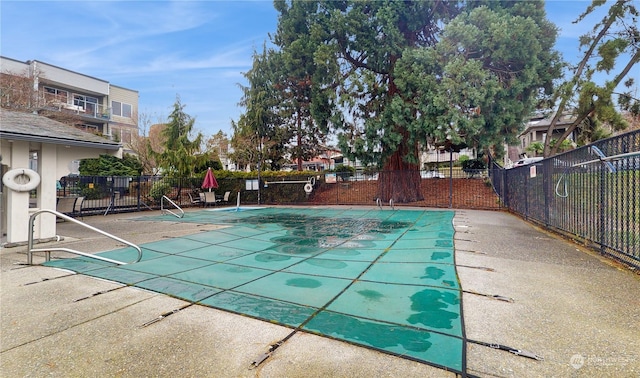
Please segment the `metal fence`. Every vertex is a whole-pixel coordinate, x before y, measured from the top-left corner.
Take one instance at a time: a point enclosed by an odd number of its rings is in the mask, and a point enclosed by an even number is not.
[[[615,137],[522,167],[506,169],[491,161],[488,171],[464,171],[458,167],[451,166],[435,171],[422,171],[420,183],[423,199],[415,202],[394,204],[394,206],[409,206],[466,209],[507,209],[535,222],[596,247],[604,253],[640,269],[640,130]],[[355,173],[323,173],[306,171],[297,176],[279,177],[217,178],[219,187],[214,190],[219,197],[230,191],[229,200],[219,205],[351,205],[390,206],[386,203],[376,202],[379,172]],[[83,199],[74,208],[74,215],[102,214],[159,209],[162,196],[166,195],[181,207],[200,206],[198,201],[202,178],[173,178],[153,176],[119,177],[69,176],[61,178],[57,193],[59,198],[77,197]]]
[[[640,129],[626,134],[599,141],[593,144],[528,165],[509,169],[504,169],[494,162],[490,162],[489,173],[493,187],[505,207],[522,216],[598,249],[602,253],[640,269]]]
[[[323,173],[306,171],[297,176],[274,177],[223,178],[217,178],[219,187],[213,190],[218,198],[224,198],[224,193],[229,192],[228,201],[221,201],[219,205],[297,205],[350,205],[391,206],[377,201],[379,172],[357,173]],[[160,209],[161,199],[164,194],[181,207],[198,206],[199,193],[207,189],[201,189],[202,178],[174,178],[151,176],[122,177],[118,176],[68,176],[61,179],[57,195],[61,204],[63,198],[77,198],[74,215],[103,214]],[[408,203],[394,203],[393,206],[411,206],[444,208],[499,209],[500,203],[489,182],[486,170],[465,172],[456,166],[438,171],[422,171],[420,183],[424,200]]]
[[[405,206],[468,209],[500,209],[500,202],[491,187],[486,170],[463,171],[459,166],[432,171],[420,171],[420,188],[423,199],[418,201],[403,203],[394,203],[393,206]],[[334,180],[331,174],[321,175],[318,180],[317,190],[309,197],[308,201],[313,204],[360,205],[376,205],[378,196],[378,178],[384,175],[380,172],[340,176]],[[380,202],[380,206],[391,206],[388,202],[384,203]]]

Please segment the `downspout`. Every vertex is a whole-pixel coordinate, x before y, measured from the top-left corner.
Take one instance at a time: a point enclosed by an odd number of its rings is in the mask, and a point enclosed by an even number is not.
[[[31,74],[31,75],[33,79],[33,95],[30,100],[36,103],[31,103],[30,106],[31,109],[38,107],[38,97],[39,79],[37,63],[37,61],[32,61]],[[38,114],[36,110],[34,110],[34,114]]]

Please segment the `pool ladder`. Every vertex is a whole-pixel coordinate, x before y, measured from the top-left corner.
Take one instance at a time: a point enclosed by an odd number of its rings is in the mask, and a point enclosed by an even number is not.
[[[175,202],[170,199],[165,195],[163,195],[161,199],[161,210],[163,215],[167,213],[169,213],[177,217],[178,218],[182,218],[184,217],[184,213],[183,209],[178,206]],[[179,210],[180,214],[175,213],[169,209],[165,209],[164,204],[165,201],[169,202],[172,205],[177,209]]]
[[[379,209],[382,210],[382,200],[380,198],[376,198],[376,203]],[[389,204],[392,210],[395,210],[394,203],[393,199],[390,199],[389,202]]]
[[[32,266],[33,262],[33,252],[45,252],[45,257],[46,261],[50,261],[50,255],[52,251],[61,251],[87,257],[120,265],[125,265],[139,262],[142,257],[142,252],[141,248],[134,244],[73,218],[67,215],[51,209],[42,209],[35,212],[31,215],[29,220],[28,239],[27,264]],[[119,242],[127,245],[137,250],[137,258],[129,263],[111,259],[100,256],[79,251],[67,248],[50,248],[34,249],[33,246],[34,242],[33,233],[35,217],[43,213],[51,213],[62,219],[72,222],[108,237]]]

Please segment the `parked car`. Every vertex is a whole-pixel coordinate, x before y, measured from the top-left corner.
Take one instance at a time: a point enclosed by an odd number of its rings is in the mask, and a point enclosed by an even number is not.
[[[432,178],[445,178],[445,175],[441,173],[436,170],[431,170],[433,171],[421,171],[421,178],[427,179]]]
[[[542,158],[544,157],[533,157],[529,158],[524,158],[517,161],[512,165],[512,168],[527,165],[538,162],[544,159]]]

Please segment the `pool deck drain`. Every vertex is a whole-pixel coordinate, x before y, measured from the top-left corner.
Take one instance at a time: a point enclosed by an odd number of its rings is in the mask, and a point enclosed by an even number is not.
[[[336,336],[358,330],[356,321],[369,320],[366,313],[348,314],[356,310],[366,312],[361,303],[358,307],[350,302],[380,299],[386,293],[379,286],[399,285],[392,274],[382,283],[374,269],[366,271],[374,278],[353,282],[351,297],[340,295],[306,325],[308,329],[289,338],[271,357],[252,371],[247,367],[271,345],[289,336],[294,325],[310,318],[285,306],[281,312],[294,319],[288,327],[254,319],[250,312],[222,311],[194,304],[145,328],[143,323],[194,302],[217,298],[221,302],[259,311],[261,307],[241,296],[256,295],[227,288],[204,285],[198,291],[184,279],[170,278],[174,262],[157,266],[162,272],[118,268],[126,279],[132,277],[149,291],[40,266],[19,266],[26,261],[23,248],[2,249],[0,375],[9,377],[33,375],[84,376],[146,376],[150,375],[295,377],[452,376],[456,374],[422,363],[404,359],[340,341],[333,335],[318,337],[313,328],[339,327],[353,322],[347,329],[337,329]],[[509,214],[483,211],[456,211],[456,260],[463,293],[464,330],[470,339],[498,343],[536,352],[545,358],[542,362],[468,342],[465,348],[467,374],[481,376],[639,376],[640,368],[638,328],[640,280],[636,274],[615,267],[571,244],[539,231]],[[202,259],[201,252],[186,248],[182,243],[171,243],[171,239],[188,237],[192,241],[206,244],[206,232],[226,230],[221,226],[163,221],[132,221],[139,213],[84,218],[88,223],[139,244],[152,244],[157,250],[145,252],[148,257]],[[121,248],[111,241],[83,233],[71,224],[59,224],[59,232],[75,250],[106,251]],[[352,247],[332,249],[333,257],[313,266],[319,269],[336,271],[334,260],[348,264],[374,261],[376,248],[359,250]],[[288,248],[276,248],[269,252],[251,251],[274,266],[275,273],[297,278],[312,277],[302,263],[287,265],[276,257],[291,252]],[[228,250],[217,257],[230,266],[230,258],[243,262],[235,267],[254,269],[245,250],[228,238]],[[376,264],[402,264],[392,248]],[[511,303],[466,293],[497,293],[515,300]],[[263,300],[293,304],[306,311],[314,306],[259,296]],[[390,315],[378,322],[387,327],[397,321]],[[264,225],[271,237],[287,237]],[[411,263],[417,258],[407,251],[401,257]],[[422,275],[433,278],[441,274],[433,269]],[[264,234],[255,234],[257,244],[264,242]],[[367,252],[353,259],[352,251]],[[309,256],[290,256],[292,260],[302,260]],[[326,277],[340,281],[349,277]],[[76,269],[89,268],[78,262]],[[493,271],[472,268],[489,267]],[[171,296],[156,293],[167,291]]]

